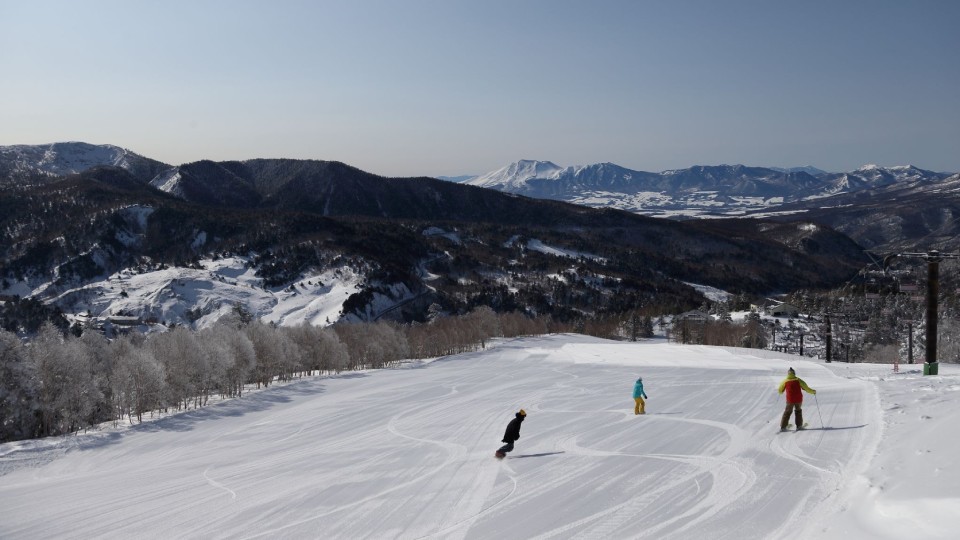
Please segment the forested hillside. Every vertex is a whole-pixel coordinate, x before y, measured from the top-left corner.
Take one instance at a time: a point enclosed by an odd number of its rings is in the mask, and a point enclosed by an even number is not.
[[[345,304],[344,314],[368,315],[375,295],[390,296],[391,287],[401,285],[418,299],[391,313],[402,320],[423,320],[430,304],[450,313],[463,313],[481,304],[503,311],[549,314],[565,321],[640,308],[673,313],[699,306],[703,297],[682,282],[700,283],[736,292],[762,294],[806,287],[827,287],[840,283],[863,265],[863,254],[855,244],[829,229],[804,224],[766,225],[760,221],[682,223],[643,217],[620,211],[591,209],[553,201],[542,201],[430,179],[384,179],[340,165],[277,161],[254,161],[238,174],[275,178],[254,182],[266,202],[253,207],[191,202],[148,186],[121,168],[100,167],[37,186],[9,187],[3,191],[0,236],[0,295],[36,298],[54,309],[63,293],[123,269],[143,273],[163,267],[195,267],[201,258],[234,254],[249,257],[265,287],[285,287],[308,271],[349,263],[365,275],[364,289]]]

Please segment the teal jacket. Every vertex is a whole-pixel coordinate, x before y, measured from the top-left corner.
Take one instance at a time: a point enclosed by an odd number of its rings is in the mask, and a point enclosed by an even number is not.
[[[646,400],[647,397],[644,391],[643,384],[642,380],[637,380],[634,386],[633,395],[634,399],[642,397]]]

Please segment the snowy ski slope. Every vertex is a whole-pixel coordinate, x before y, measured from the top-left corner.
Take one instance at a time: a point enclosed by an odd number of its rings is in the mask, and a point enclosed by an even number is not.
[[[879,390],[890,367],[831,366],[761,351],[651,343],[621,343],[564,335],[504,341],[487,350],[399,368],[302,381],[138,426],[39,443],[0,444],[0,538],[730,538],[904,538],[936,538],[948,517],[910,514],[919,505],[882,498],[875,484],[899,487],[911,501],[910,480],[879,471],[877,463],[926,437],[915,429],[912,443],[891,443],[884,439],[884,400],[902,398],[901,408],[911,409],[910,391]],[[818,392],[818,405],[806,395],[805,412],[810,431],[777,433],[783,398],[775,392],[789,365]],[[529,411],[514,452],[502,462],[492,457],[508,421],[519,407]],[[631,389],[636,376],[642,374],[649,397],[646,416],[634,416]],[[942,510],[957,510],[957,497],[941,494]],[[924,385],[934,378],[910,377]]]

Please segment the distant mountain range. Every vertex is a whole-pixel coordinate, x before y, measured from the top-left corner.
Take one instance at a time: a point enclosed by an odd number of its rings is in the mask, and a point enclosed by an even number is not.
[[[815,219],[848,234],[867,248],[880,250],[929,248],[958,249],[960,229],[953,219],[960,218],[960,192],[956,188],[959,175],[926,170],[912,166],[883,167],[867,165],[846,173],[828,173],[810,166],[786,169],[733,165],[699,166],[656,173],[632,170],[610,163],[565,167],[546,161],[522,160],[494,171],[464,180],[466,184],[532,197],[559,200],[592,207],[621,209],[644,215],[678,219],[732,217],[765,217],[788,216]],[[887,223],[884,235],[870,229],[869,223]]]
[[[831,173],[811,166],[784,168],[735,165],[700,166],[659,172],[636,171],[610,163],[563,167],[549,161],[522,160],[479,176],[442,177],[447,182],[479,187],[535,198],[561,201],[589,207],[618,209],[653,217],[678,219],[732,217],[764,217],[774,219],[814,219],[849,235],[866,248],[882,252],[903,249],[960,249],[960,227],[953,221],[960,217],[959,176],[910,166],[884,167],[869,164],[851,172]],[[292,160],[247,160],[239,162],[200,161],[175,167],[116,146],[73,142],[44,145],[0,146],[0,183],[40,184],[99,165],[116,166],[129,172],[135,179],[187,201],[223,207],[285,207],[316,210],[318,201],[325,201],[320,214],[331,216],[359,213],[411,218],[450,217],[449,206],[438,192],[453,196],[448,187],[426,179],[391,179],[392,184],[407,194],[392,193],[385,199],[373,197],[382,178],[336,162]],[[470,219],[486,213],[482,206],[466,206]],[[356,181],[344,185],[337,178],[351,177]],[[473,200],[485,200],[490,196],[474,193]]]
[[[634,212],[665,217],[690,216],[741,215],[746,212],[765,209],[788,202],[825,198],[833,195],[911,182],[936,182],[950,175],[929,171],[910,166],[883,168],[870,164],[848,173],[827,173],[811,167],[782,169],[733,165],[699,166],[656,173],[632,170],[610,163],[568,167],[562,167],[548,161],[522,160],[489,173],[464,180],[466,184],[534,197],[561,200],[591,206],[614,207]]]
[[[782,168],[778,167],[768,167],[771,169],[780,172],[784,172],[788,173],[793,172],[804,172],[813,176],[816,176],[828,174],[828,172],[812,166],[803,166],[801,167]]]
[[[195,324],[224,311],[238,298],[249,298],[284,321],[349,318],[424,320],[430,305],[458,314],[478,305],[569,320],[620,313],[643,306],[669,310],[692,309],[705,300],[688,282],[752,294],[832,286],[847,280],[868,261],[861,248],[844,235],[804,220],[782,223],[744,219],[682,221],[658,219],[608,208],[598,209],[429,178],[383,178],[338,162],[280,159],[190,163],[173,167],[116,147],[63,143],[38,147],[0,147],[0,316],[15,307],[22,317],[37,313],[35,304],[4,303],[4,298],[28,298],[67,314],[91,316],[132,316],[158,323]],[[226,273],[206,272],[224,258],[234,261]],[[328,296],[333,290],[354,291],[338,299],[339,310],[332,308]],[[350,275],[349,287],[333,284],[327,276],[341,276]],[[297,295],[319,295],[323,310],[308,298],[292,301]],[[134,290],[131,276],[153,275]],[[306,311],[277,313],[276,304]],[[245,292],[244,287],[262,287],[256,294]],[[231,296],[215,296],[227,288]]]

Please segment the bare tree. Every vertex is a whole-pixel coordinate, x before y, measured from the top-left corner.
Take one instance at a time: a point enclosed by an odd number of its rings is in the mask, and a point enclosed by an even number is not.
[[[97,423],[114,419],[112,388],[111,379],[115,370],[112,357],[109,351],[108,342],[104,336],[96,332],[83,332],[79,340],[86,349],[90,363],[90,369],[101,398],[97,403],[91,423]]]
[[[381,321],[374,323],[357,323],[336,325],[334,329],[342,342],[348,349],[351,365],[354,369],[361,368],[379,368],[407,357],[409,352],[409,344],[404,334],[394,324]]]
[[[297,327],[287,329],[287,333],[301,351],[301,362],[304,370],[323,372],[339,371],[345,365],[347,352],[346,348],[340,341],[338,336],[333,330],[311,326],[306,323]]]
[[[59,360],[64,379],[61,392],[57,397],[57,406],[62,412],[65,422],[64,427],[66,432],[74,432],[92,425],[97,421],[96,414],[98,404],[102,403],[103,396],[94,371],[92,367],[92,357],[90,349],[82,342],[71,334],[62,343]]]
[[[899,360],[899,347],[893,344],[887,345],[867,344],[864,351],[865,361],[873,363],[893,364]]]
[[[234,395],[234,388],[229,375],[235,360],[229,342],[225,333],[217,329],[226,328],[220,325],[198,331],[198,342],[202,354],[206,360],[206,370],[201,375],[201,391],[204,396],[204,405],[209,394],[216,391],[222,397]],[[239,333],[237,330],[228,330],[232,333]]]
[[[33,365],[26,360],[23,349],[16,335],[0,329],[0,442],[31,438],[37,435],[37,419],[34,412],[38,407],[37,397],[38,391],[36,374]]]
[[[287,356],[291,354],[295,345],[291,340],[271,326],[255,320],[243,329],[253,346],[257,363],[254,368],[254,378],[258,385],[269,386],[275,377],[284,377],[290,368],[291,362]]]
[[[257,364],[256,353],[252,343],[245,333],[232,326],[218,324],[210,329],[209,337],[218,342],[227,352],[232,360],[225,375],[225,395],[232,396],[242,396],[244,384],[252,377]]]
[[[47,322],[42,327],[26,349],[26,355],[36,373],[38,384],[38,401],[40,413],[40,435],[52,435],[69,433],[84,426],[84,422],[91,417],[95,401],[100,397],[92,377],[89,358],[86,350],[75,341],[67,342],[59,330]]]
[[[147,348],[130,347],[122,349],[117,357],[119,362],[116,379],[119,398],[127,415],[132,419],[135,415],[138,422],[142,422],[144,413],[159,409],[163,405],[165,389],[165,375],[163,365],[155,359]]]
[[[440,311],[430,324],[401,325],[391,322],[341,324],[331,328],[312,327],[280,328],[254,320],[245,324],[236,313],[224,323],[195,332],[181,326],[161,334],[122,336],[110,342],[93,332],[85,332],[81,338],[66,337],[50,324],[45,326],[24,346],[14,334],[0,333],[0,441],[68,432],[108,419],[119,420],[126,417],[142,423],[143,415],[169,406],[180,410],[204,405],[213,391],[225,396],[241,396],[248,381],[267,386],[274,380],[310,373],[327,373],[350,369],[385,367],[406,358],[455,354],[484,348],[491,337],[531,335],[570,330],[570,326],[557,323],[547,316],[534,317],[518,312],[498,315],[483,305],[462,316],[443,316]],[[614,317],[583,323],[599,335],[607,335],[617,325]]]
[[[178,327],[169,332],[152,335],[146,340],[147,347],[153,357],[163,364],[166,381],[167,402],[178,410],[187,408],[192,399],[196,407],[202,381],[202,373],[207,369],[206,360],[202,353],[194,333],[184,327]]]

